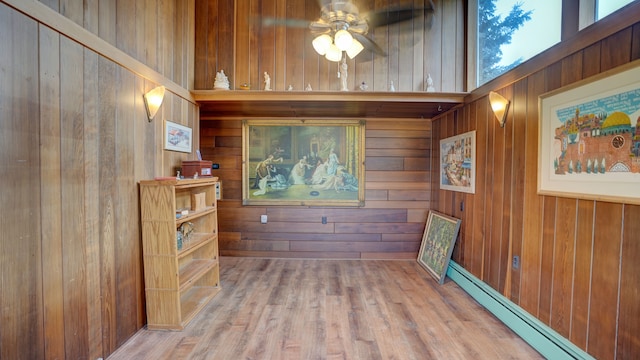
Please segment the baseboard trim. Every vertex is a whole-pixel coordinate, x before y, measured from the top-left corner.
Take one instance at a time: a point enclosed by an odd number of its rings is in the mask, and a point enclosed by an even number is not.
[[[450,261],[446,275],[483,306],[541,354],[548,359],[584,359],[595,360],[595,359],[539,320],[528,313],[467,271],[457,263]]]

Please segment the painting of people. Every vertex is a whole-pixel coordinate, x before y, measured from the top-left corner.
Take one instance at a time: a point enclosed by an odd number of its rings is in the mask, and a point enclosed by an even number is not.
[[[243,205],[320,205],[343,206],[363,206],[364,198],[364,121],[358,120],[245,120],[243,124]]]

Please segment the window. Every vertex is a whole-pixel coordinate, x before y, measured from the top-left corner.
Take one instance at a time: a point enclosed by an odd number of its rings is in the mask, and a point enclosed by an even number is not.
[[[479,86],[487,82],[559,42],[561,35],[561,13],[562,5],[561,1],[511,0],[478,0],[478,12],[477,77],[476,85]]]
[[[630,3],[635,0],[598,0],[597,3],[596,20],[599,20],[609,15],[615,11]]]

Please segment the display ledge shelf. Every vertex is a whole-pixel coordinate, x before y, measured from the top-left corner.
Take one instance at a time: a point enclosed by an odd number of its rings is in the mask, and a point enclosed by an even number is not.
[[[420,102],[424,103],[435,102],[450,102],[459,103],[470,93],[464,92],[388,92],[366,91],[273,91],[249,90],[195,90],[191,92],[197,102],[220,101],[226,100],[247,101],[265,100],[274,101],[309,101],[307,100],[322,101],[340,102],[357,100],[375,102]]]
[[[215,231],[210,233],[195,233],[191,235],[191,239],[186,242],[187,243],[183,242],[183,248],[178,251],[178,257],[179,259],[186,256],[190,254],[211,242],[216,238],[217,234]]]
[[[351,116],[370,117],[421,118],[433,118],[463,104],[468,93],[418,92],[330,91],[270,91],[248,90],[196,90],[191,92],[200,107],[201,119],[205,120],[228,116],[261,117],[275,116],[280,117],[290,116],[301,117],[337,117]]]
[[[218,177],[200,177],[196,179],[189,178],[185,179],[178,179],[174,177],[157,177],[152,180],[141,180],[140,183],[142,185],[152,185],[156,186],[165,185],[172,185],[176,187],[176,189],[184,189],[188,188],[209,186],[212,182],[216,182],[218,179]]]
[[[190,262],[179,271],[179,282],[180,280],[179,292],[182,293],[187,291],[203,276],[208,272],[214,269],[218,262],[217,258],[215,259],[195,259]],[[185,279],[183,283],[182,279]]]
[[[180,218],[176,218],[176,222],[177,226],[189,221],[210,213],[212,213],[216,211],[216,207],[212,206],[209,206],[204,209],[199,211],[190,212],[190,213],[186,215],[182,215]]]
[[[181,296],[181,312],[182,316],[181,323],[179,330],[183,330],[187,323],[191,321],[194,317],[221,289],[219,286],[213,287],[205,287],[197,286],[192,288]]]

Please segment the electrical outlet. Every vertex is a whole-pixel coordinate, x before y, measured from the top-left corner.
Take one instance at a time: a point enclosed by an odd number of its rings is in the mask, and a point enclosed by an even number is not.
[[[514,255],[512,259],[512,268],[515,270],[519,269],[520,265],[520,260],[519,256],[515,255]]]
[[[321,220],[322,224],[327,224],[327,218],[326,216],[322,216]]]
[[[268,220],[268,219],[266,214],[262,214],[264,215],[261,215],[260,220],[262,224],[266,224]]]

